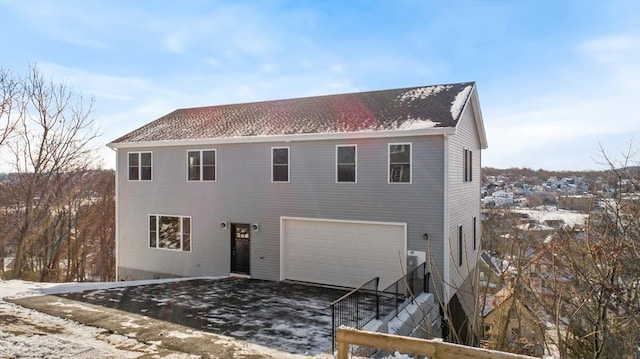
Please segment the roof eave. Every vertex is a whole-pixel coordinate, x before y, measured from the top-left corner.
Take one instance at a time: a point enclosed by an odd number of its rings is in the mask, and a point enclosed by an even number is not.
[[[481,149],[487,149],[488,147],[487,137],[486,135],[482,113],[480,107],[479,98],[477,92],[477,88],[474,84],[474,88],[472,93],[471,100],[473,103],[473,107],[474,115],[476,123],[478,135],[480,140]]]
[[[434,127],[425,129],[361,132],[323,133],[262,136],[253,136],[235,137],[179,140],[146,141],[134,142],[111,142],[106,146],[112,149],[127,148],[185,146],[196,146],[222,144],[251,143],[311,141],[376,138],[410,137],[415,136],[427,136],[451,134],[455,134],[455,128],[449,127]]]

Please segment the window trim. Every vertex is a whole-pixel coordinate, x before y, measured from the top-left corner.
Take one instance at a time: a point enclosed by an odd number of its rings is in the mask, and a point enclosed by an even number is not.
[[[271,164],[270,168],[271,176],[271,183],[290,183],[291,179],[290,171],[291,165],[291,153],[290,146],[273,146],[275,147],[271,147]],[[287,180],[285,181],[275,181],[274,178],[274,150],[276,150],[277,149],[287,149]]]
[[[356,144],[342,144],[340,145],[336,145],[335,158],[335,183],[357,183],[358,176],[358,152]],[[354,164],[353,162],[354,169],[354,181],[340,181],[338,175],[339,177],[339,157],[338,153],[340,148],[350,148],[350,147],[354,148]]]
[[[463,183],[469,182],[468,181],[468,150],[467,148],[463,148]]]
[[[218,176],[218,168],[217,149],[213,148],[209,149],[190,149],[186,151],[186,160],[187,158],[186,167],[187,171],[186,172],[186,178],[187,182],[217,182]],[[189,179],[189,152],[199,152],[200,158],[201,163],[199,167],[200,169],[200,179],[194,180]],[[214,151],[214,180],[207,180],[203,179],[204,165],[203,161],[204,155],[203,157],[203,153],[209,151]]]
[[[393,143],[388,143],[387,150],[388,148],[387,155],[387,184],[412,184],[413,166],[413,158],[412,153],[413,149],[412,142],[395,142]],[[395,145],[409,145],[409,182],[391,182],[391,146]]]
[[[468,165],[469,167],[468,172],[469,178],[469,182],[473,182],[473,152],[470,148],[469,150],[469,161]]]
[[[127,153],[127,181],[134,182],[152,182],[154,177],[153,172],[153,151],[131,151]],[[148,179],[142,179],[142,154],[146,154],[146,153],[150,154],[151,158],[150,173],[151,178],[147,180]],[[130,179],[130,154],[136,154],[138,158],[138,164],[137,169],[138,175],[138,179]]]
[[[466,147],[463,150],[463,182],[465,183],[474,181],[473,180],[473,151]]]
[[[472,223],[473,227],[473,250],[475,251],[477,248],[477,217],[474,216],[473,219]]]
[[[155,249],[183,253],[189,253],[193,252],[193,220],[191,216],[175,215],[159,214],[155,213],[151,213],[147,215],[147,249]],[[160,232],[158,226],[160,217],[170,217],[179,218],[180,226],[180,249],[175,249],[159,247],[159,236]],[[184,250],[184,231],[183,227],[184,219],[189,219],[190,226],[189,231],[189,237],[190,235],[189,244],[190,242],[189,250]],[[156,240],[155,238],[156,247],[150,246],[151,234],[150,221],[152,216],[156,216]]]
[[[464,245],[463,236],[463,226],[459,224],[458,229],[458,266],[461,267],[463,262],[463,249]]]

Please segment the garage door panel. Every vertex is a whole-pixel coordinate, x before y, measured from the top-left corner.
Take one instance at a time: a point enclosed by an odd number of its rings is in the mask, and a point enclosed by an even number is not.
[[[402,274],[401,268],[404,264],[404,253],[406,253],[405,224],[383,224],[372,222],[349,222],[322,220],[296,219],[283,219],[282,234],[283,257],[282,261],[284,279],[296,280],[343,286],[356,287],[377,276],[381,277],[381,288],[400,278]]]

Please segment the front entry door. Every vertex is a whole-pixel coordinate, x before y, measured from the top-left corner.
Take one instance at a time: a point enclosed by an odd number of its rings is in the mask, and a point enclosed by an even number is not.
[[[250,224],[231,224],[231,273],[245,274],[250,275]]]

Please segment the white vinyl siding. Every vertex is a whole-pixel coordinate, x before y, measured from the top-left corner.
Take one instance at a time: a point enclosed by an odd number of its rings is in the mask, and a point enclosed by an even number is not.
[[[473,248],[473,217],[480,218],[480,163],[480,142],[475,122],[473,104],[469,103],[463,112],[457,127],[456,134],[449,136],[448,145],[448,176],[450,180],[446,191],[448,196],[448,240],[443,257],[448,261],[443,277],[451,286],[447,294],[449,298],[459,290],[453,288],[463,288],[476,264],[477,258]],[[476,222],[476,248],[481,247],[481,235],[478,231],[479,226]],[[462,224],[462,240],[460,242],[459,229]],[[462,255],[462,266],[459,256]]]
[[[143,186],[127,180],[127,152],[119,152],[118,220],[119,262],[120,278],[126,278],[130,270],[145,270],[147,277],[136,274],[132,278],[152,278],[156,274],[170,274],[180,276],[228,276],[230,267],[229,230],[220,228],[220,223],[258,223],[261,229],[251,236],[251,277],[257,279],[278,280],[280,276],[280,216],[285,216],[407,223],[407,241],[409,249],[424,250],[423,233],[429,233],[432,239],[443,237],[442,221],[443,207],[443,136],[404,137],[390,142],[412,143],[412,185],[388,185],[388,137],[359,142],[327,141],[311,141],[291,143],[256,143],[203,145],[191,149],[180,146],[153,149],[153,183]],[[149,250],[147,223],[149,213],[192,216],[192,250],[188,256],[169,250]],[[190,182],[186,180],[186,150],[216,148],[218,173],[214,186],[204,182]],[[336,183],[336,145],[357,144],[357,183]],[[290,147],[289,154],[290,183],[272,183],[271,147]],[[433,240],[428,244],[434,253],[442,253],[443,240]],[[432,262],[441,265],[443,256],[436,256]],[[129,151],[144,151],[148,148],[137,148]]]

